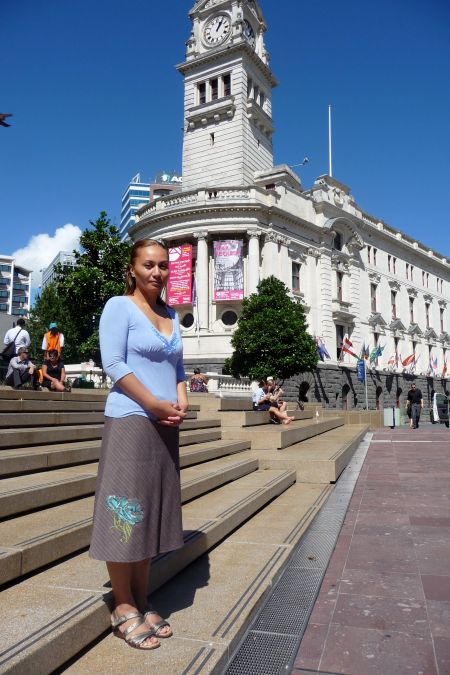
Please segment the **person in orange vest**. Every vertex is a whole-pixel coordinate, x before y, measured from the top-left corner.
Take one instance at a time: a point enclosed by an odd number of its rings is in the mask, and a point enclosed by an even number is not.
[[[48,351],[52,350],[56,350],[60,356],[62,350],[64,346],[64,335],[60,330],[56,322],[51,322],[49,325],[49,329],[47,333],[46,332],[43,338],[42,347],[44,351],[44,358],[48,358]]]

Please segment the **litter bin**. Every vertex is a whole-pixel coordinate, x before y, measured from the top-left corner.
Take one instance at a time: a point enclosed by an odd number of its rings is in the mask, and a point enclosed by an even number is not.
[[[396,425],[396,416],[399,420],[400,410],[393,407],[388,408],[384,408],[383,411],[384,426],[394,428]],[[398,412],[398,417],[396,414],[396,409]]]

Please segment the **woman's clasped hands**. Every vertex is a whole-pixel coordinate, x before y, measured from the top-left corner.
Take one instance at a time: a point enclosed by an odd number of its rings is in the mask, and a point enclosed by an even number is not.
[[[158,401],[152,407],[151,411],[158,419],[158,423],[167,426],[179,426],[183,421],[186,416],[186,409],[177,402],[175,403],[169,401],[164,400]]]

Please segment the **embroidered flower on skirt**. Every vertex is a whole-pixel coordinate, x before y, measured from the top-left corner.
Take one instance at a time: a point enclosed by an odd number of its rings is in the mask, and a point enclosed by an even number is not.
[[[121,536],[120,541],[127,544],[133,532],[133,527],[142,521],[144,517],[142,506],[137,499],[128,499],[125,497],[120,497],[113,495],[106,497],[106,503],[107,509],[113,513],[113,525],[111,528],[120,532]]]

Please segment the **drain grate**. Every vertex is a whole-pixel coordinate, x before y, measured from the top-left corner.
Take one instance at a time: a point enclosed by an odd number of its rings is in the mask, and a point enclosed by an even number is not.
[[[298,642],[298,636],[280,635],[272,635],[265,633],[259,633],[251,631],[246,637],[239,651],[239,658],[235,659],[227,671],[227,675],[280,675],[280,673],[287,673],[291,670],[289,666],[293,651],[295,650]]]
[[[317,596],[318,592],[346,514],[353,490],[368,449],[372,435],[368,434],[359,446],[348,466],[341,476],[333,492],[308,529],[297,546],[289,562],[262,608],[257,615],[227,668],[224,675],[279,675],[290,672]]]

